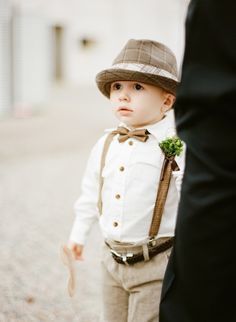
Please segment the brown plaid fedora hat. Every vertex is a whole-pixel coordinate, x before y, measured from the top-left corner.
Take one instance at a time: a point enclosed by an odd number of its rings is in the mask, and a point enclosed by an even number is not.
[[[161,43],[151,40],[146,40],[144,39],[140,40],[130,39],[115,59],[111,67],[100,72],[96,76],[96,82],[99,89],[108,99],[110,95],[110,87],[112,82],[119,81],[137,81],[153,85],[160,87],[173,94],[175,94],[178,83],[177,66],[175,55],[168,47]]]

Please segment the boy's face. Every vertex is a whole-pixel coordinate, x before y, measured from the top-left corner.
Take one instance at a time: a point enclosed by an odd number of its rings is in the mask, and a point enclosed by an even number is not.
[[[119,120],[127,125],[135,128],[138,127],[142,127],[146,125],[153,124],[159,121],[163,118],[165,112],[171,108],[173,104],[175,99],[174,95],[166,92],[162,89],[155,86],[142,83],[134,81],[118,81],[111,84],[110,96],[110,100],[114,113]]]

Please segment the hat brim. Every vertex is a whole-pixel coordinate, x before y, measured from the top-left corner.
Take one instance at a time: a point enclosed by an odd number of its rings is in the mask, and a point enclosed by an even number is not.
[[[104,95],[108,98],[110,97],[110,88],[112,83],[116,81],[135,81],[144,83],[160,87],[169,92],[175,95],[178,84],[178,82],[172,79],[157,75],[123,69],[108,69],[104,70],[97,74],[96,78],[96,82],[99,89],[102,93]]]

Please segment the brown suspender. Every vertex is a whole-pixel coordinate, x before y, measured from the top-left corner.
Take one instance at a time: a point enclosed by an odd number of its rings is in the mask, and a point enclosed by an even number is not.
[[[170,161],[166,163],[165,159],[164,158],[163,164],[164,168],[162,168],[162,171],[158,189],[154,208],[152,220],[149,232],[149,236],[150,238],[154,238],[157,234],[158,233],[165,204],[169,187],[171,177],[172,169]]]
[[[173,159],[168,159],[164,158],[163,165],[161,175],[154,208],[153,214],[152,221],[149,232],[149,236],[152,240],[158,233],[165,204],[169,187],[171,177],[172,169],[172,165]],[[105,161],[108,150],[111,143],[116,133],[111,132],[107,137],[105,141],[101,159],[101,163],[99,181],[98,207],[100,215],[102,214],[102,199],[101,195],[102,193],[103,181],[102,172],[105,165]]]
[[[99,214],[102,215],[102,198],[101,194],[102,194],[103,181],[102,172],[105,165],[105,161],[108,150],[110,145],[113,138],[116,134],[116,133],[111,132],[107,137],[104,143],[103,152],[102,151],[101,162],[99,178],[99,188],[98,197],[98,201],[97,205],[99,210]]]

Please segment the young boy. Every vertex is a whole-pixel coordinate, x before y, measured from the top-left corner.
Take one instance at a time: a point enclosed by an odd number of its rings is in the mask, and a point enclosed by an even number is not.
[[[92,150],[82,184],[82,193],[75,205],[76,217],[70,237],[69,246],[78,261],[82,258],[83,248],[89,231],[94,221],[98,218],[105,243],[102,256],[103,286],[103,322],[136,322],[159,321],[159,305],[162,283],[173,240],[175,223],[182,178],[184,161],[183,153],[174,160],[166,158],[159,146],[160,142],[175,134],[174,118],[171,109],[175,100],[175,93],[178,82],[176,60],[174,54],[163,44],[149,40],[136,40],[130,39],[115,60],[112,67],[101,72],[97,75],[96,80],[99,90],[110,100],[113,111],[120,122],[118,130],[107,130],[105,135],[100,139]],[[168,195],[163,197],[163,181],[166,165],[169,161],[171,165],[170,180],[167,185]]]

